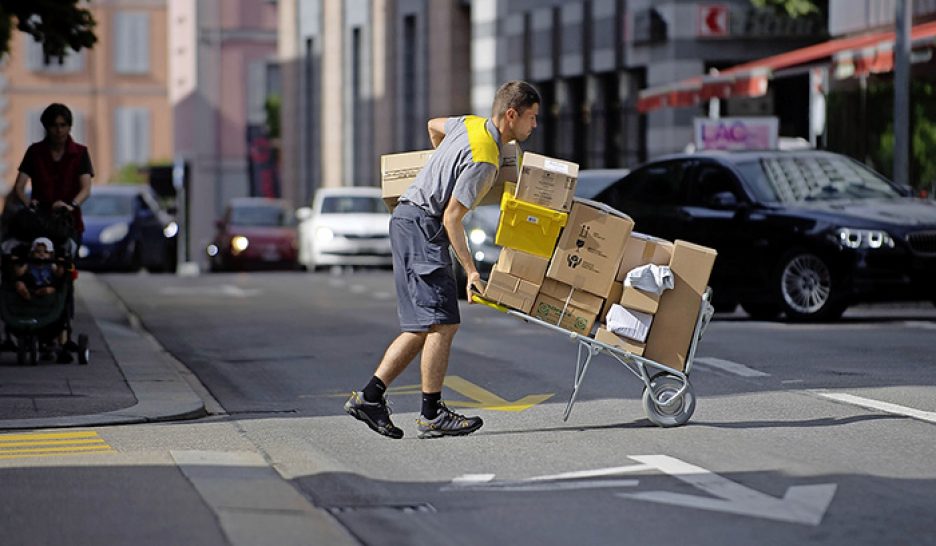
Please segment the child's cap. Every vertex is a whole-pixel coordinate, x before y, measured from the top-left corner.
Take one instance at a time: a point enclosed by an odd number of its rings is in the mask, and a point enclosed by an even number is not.
[[[32,242],[31,251],[35,251],[38,245],[44,245],[48,252],[54,252],[54,246],[52,242],[49,238],[43,237],[39,237]]]

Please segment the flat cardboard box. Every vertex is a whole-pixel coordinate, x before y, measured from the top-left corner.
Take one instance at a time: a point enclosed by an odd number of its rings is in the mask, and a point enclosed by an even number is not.
[[[520,200],[563,212],[568,212],[572,204],[579,169],[578,164],[552,158],[529,152],[523,153],[518,183],[515,196]]]
[[[662,294],[657,294],[641,290],[631,286],[625,286],[619,299],[618,302],[622,307],[650,314],[655,314],[658,310],[660,298]]]
[[[561,327],[585,336],[589,335],[604,302],[602,298],[583,291],[574,289],[573,287],[547,278],[541,287],[532,311],[533,316],[551,324],[555,324]]]
[[[495,269],[491,271],[483,296],[487,300],[515,309],[524,313],[529,314],[533,308],[539,289],[539,285],[500,271]]]
[[[519,146],[515,140],[505,144],[501,148],[501,165],[498,171],[498,175],[492,187],[484,197],[479,201],[477,206],[496,205],[500,204],[502,196],[509,184],[516,184],[519,177],[518,163],[518,157],[521,152]]]
[[[631,232],[625,245],[624,252],[620,267],[616,276],[616,281],[623,281],[629,271],[637,267],[648,264],[663,265],[668,265],[672,256],[673,248],[673,243],[663,239],[637,232]]]
[[[608,296],[622,260],[625,245],[635,223],[625,214],[607,205],[584,199],[575,199],[566,226],[561,234],[546,277],[560,281],[604,298]]]
[[[624,350],[638,356],[642,356],[645,350],[646,344],[618,336],[603,327],[599,327],[595,336],[595,340]]]
[[[415,180],[419,172],[429,160],[434,150],[424,150],[394,154],[381,155],[381,177],[382,197],[387,207],[391,212],[395,207],[399,198]]]
[[[658,309],[648,336],[645,357],[680,371],[684,370],[701,303],[701,299],[707,285],[717,254],[716,250],[684,241],[676,240],[670,266],[674,275],[675,285],[673,289],[667,290],[661,296]]]
[[[519,250],[503,247],[493,269],[511,275],[533,283],[540,286],[543,282],[550,259],[530,254]]]

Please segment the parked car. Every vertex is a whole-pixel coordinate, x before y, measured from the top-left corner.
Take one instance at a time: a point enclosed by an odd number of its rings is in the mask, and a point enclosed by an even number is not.
[[[390,215],[381,197],[381,189],[372,187],[335,187],[318,189],[314,197],[312,206],[298,209],[295,216],[299,219],[299,263],[311,271],[329,266],[375,266],[392,267],[389,232]]]
[[[707,152],[667,156],[644,164],[593,197],[630,215],[635,221],[635,230],[671,240],[682,239],[718,249],[718,255],[711,279],[717,310],[732,310],[738,303],[754,318],[774,318],[783,313],[791,320],[826,320],[838,318],[849,305],[867,300],[936,300],[936,203],[909,197],[909,192],[846,156],[820,151],[762,151],[754,152]]]
[[[230,199],[222,218],[216,222],[216,234],[206,250],[209,258],[209,266],[212,271],[254,269],[292,269],[296,267],[298,242],[294,218],[290,208],[284,200],[252,197]]]
[[[171,216],[161,207],[155,194],[148,185],[99,185],[93,187],[90,197],[82,204],[82,212],[85,229],[81,246],[78,251],[78,266],[83,269],[96,270],[118,270],[133,271],[144,267],[151,271],[174,271],[176,264],[176,241],[179,227]]]
[[[482,279],[486,281],[500,254],[500,248],[494,244],[500,217],[500,205],[486,205],[474,209],[465,216],[463,223],[467,235],[468,245]],[[580,171],[575,193],[576,197],[592,198],[598,193],[628,173],[628,169],[596,169]],[[453,253],[452,258],[460,297],[465,298],[467,281],[466,273]]]

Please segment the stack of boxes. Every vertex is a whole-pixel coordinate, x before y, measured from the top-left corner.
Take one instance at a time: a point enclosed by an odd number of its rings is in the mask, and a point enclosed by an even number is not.
[[[526,152],[518,162],[519,148],[508,144],[504,151],[503,163],[496,184],[480,204],[500,202],[501,215],[495,243],[503,248],[485,287],[483,298],[588,337],[599,323],[594,339],[683,371],[702,299],[716,256],[715,250],[679,240],[671,242],[632,231],[635,225],[628,216],[604,204],[573,197],[578,175],[578,164]],[[403,174],[411,173],[413,180],[416,173],[403,168],[428,159],[430,151],[383,156],[384,197],[390,207],[409,184],[403,182]],[[649,264],[670,267],[675,286],[659,295],[623,285],[625,277],[632,269]],[[627,337],[610,332],[603,323],[613,303],[621,306],[628,320]]]

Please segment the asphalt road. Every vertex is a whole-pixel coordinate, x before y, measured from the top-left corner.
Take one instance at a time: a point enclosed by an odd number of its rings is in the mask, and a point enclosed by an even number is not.
[[[932,350],[936,310],[929,306],[881,306],[850,310],[839,324],[803,325],[749,321],[741,315],[716,316],[701,345],[692,379],[699,406],[688,426],[667,430],[652,426],[643,413],[640,381],[606,357],[592,366],[569,422],[560,419],[572,384],[576,347],[561,335],[478,306],[463,306],[463,326],[456,339],[444,395],[452,407],[484,416],[486,425],[473,436],[428,441],[416,440],[414,422],[419,402],[416,364],[390,388],[395,420],[407,433],[401,442],[380,438],[341,410],[348,391],[362,387],[397,328],[390,273],[339,274],[284,273],[204,275],[196,278],[136,275],[103,277],[165,348],[195,373],[217,404],[215,416],[202,422],[102,431],[115,450],[156,454],[186,448],[255,452],[315,505],[335,518],[364,544],[672,544],[936,544],[932,524],[936,492],[936,365]]]

